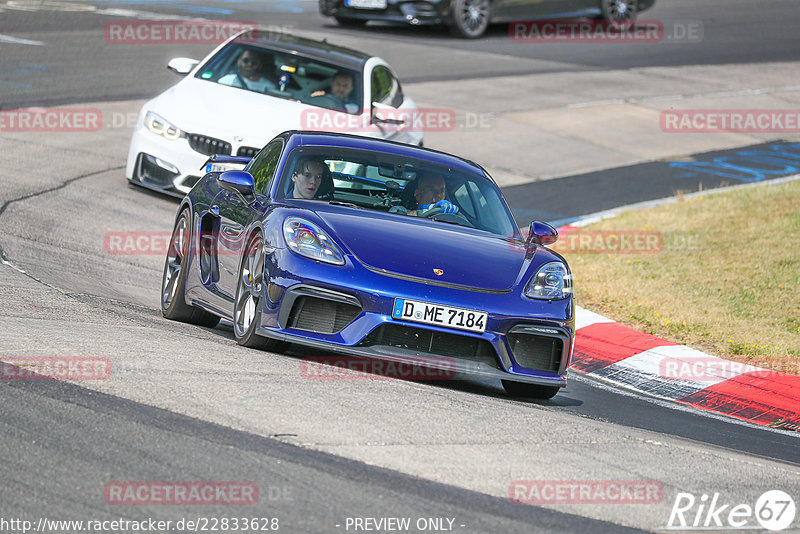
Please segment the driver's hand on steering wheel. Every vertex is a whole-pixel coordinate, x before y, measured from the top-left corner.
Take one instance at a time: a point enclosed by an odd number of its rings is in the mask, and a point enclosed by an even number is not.
[[[317,90],[310,94],[311,97],[315,97],[322,96],[326,95],[326,92],[323,90]]]
[[[459,207],[447,200],[441,200],[436,203],[421,205],[417,208],[417,212],[420,216],[427,217],[438,214],[445,214],[458,213]]]

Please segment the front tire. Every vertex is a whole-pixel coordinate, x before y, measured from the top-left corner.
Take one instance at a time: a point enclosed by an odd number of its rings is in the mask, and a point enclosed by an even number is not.
[[[453,14],[452,19],[451,32],[456,36],[468,39],[473,39],[481,37],[487,30],[490,20],[490,10],[491,12],[490,0],[453,0],[452,7]]]
[[[555,396],[558,392],[560,388],[556,386],[546,386],[535,384],[524,383],[506,380],[502,380],[503,387],[510,396],[546,400]]]
[[[261,311],[261,300],[263,292],[265,261],[263,240],[260,234],[255,234],[249,241],[239,269],[237,286],[234,304],[234,332],[237,343],[245,347],[262,349],[274,352],[281,352],[287,348],[288,343],[264,337],[256,334],[256,327],[260,323]]]
[[[191,249],[191,220],[189,208],[182,210],[176,223],[169,244],[162,280],[161,303],[162,315],[168,319],[179,321],[212,328],[218,324],[220,318],[206,311],[186,303],[185,290],[189,254]]]

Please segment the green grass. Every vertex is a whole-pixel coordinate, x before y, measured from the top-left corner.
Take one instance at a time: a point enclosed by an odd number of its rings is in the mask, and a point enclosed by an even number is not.
[[[649,333],[723,357],[800,375],[800,180],[785,184],[741,189],[694,198],[682,198],[676,203],[645,210],[631,211],[579,230],[583,232],[605,231],[646,233],[659,232],[664,246],[654,252],[633,254],[577,252],[561,249],[573,270],[577,304]]]

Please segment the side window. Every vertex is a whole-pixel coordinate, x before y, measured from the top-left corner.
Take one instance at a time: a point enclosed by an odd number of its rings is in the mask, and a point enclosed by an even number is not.
[[[255,190],[257,194],[265,195],[274,176],[283,145],[282,140],[276,140],[268,145],[259,153],[251,164],[249,171],[254,176]]]
[[[398,81],[386,67],[382,66],[376,66],[372,73],[371,82],[372,102],[388,105],[397,108],[403,103],[403,96],[401,87]]]
[[[470,218],[475,219],[475,212],[473,202],[470,193],[468,192],[466,183],[463,183],[453,191],[453,197],[457,203],[461,208]],[[473,182],[467,182],[471,184]]]

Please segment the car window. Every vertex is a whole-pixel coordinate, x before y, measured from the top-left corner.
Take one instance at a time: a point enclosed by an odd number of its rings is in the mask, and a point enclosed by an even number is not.
[[[197,70],[196,78],[235,88],[259,93],[266,96],[298,101],[319,107],[355,114],[360,114],[363,91],[362,73],[300,54],[253,44],[246,42],[234,41],[222,49]],[[336,96],[332,90],[334,78],[343,76],[350,79],[352,90],[345,96]]]
[[[388,68],[384,66],[376,66],[372,73],[371,80],[372,102],[388,105],[397,108],[402,104],[404,98],[400,84]]]
[[[266,195],[270,184],[274,176],[283,145],[282,140],[276,140],[267,145],[254,159],[249,166],[249,171],[254,178],[255,188],[255,192],[262,195]]]
[[[358,208],[378,211],[402,217],[418,215],[418,206],[423,203],[415,194],[416,187],[425,179],[433,178],[444,182],[444,199],[457,206],[457,214],[447,213],[430,218],[432,224],[449,223],[509,237],[518,235],[516,225],[497,186],[484,175],[442,165],[435,162],[371,151],[346,148],[304,147],[296,149],[288,156],[279,188],[280,194],[288,196],[288,192],[292,190],[291,169],[300,161],[314,160],[322,165],[325,171],[316,192],[307,198],[314,201],[343,203]]]

